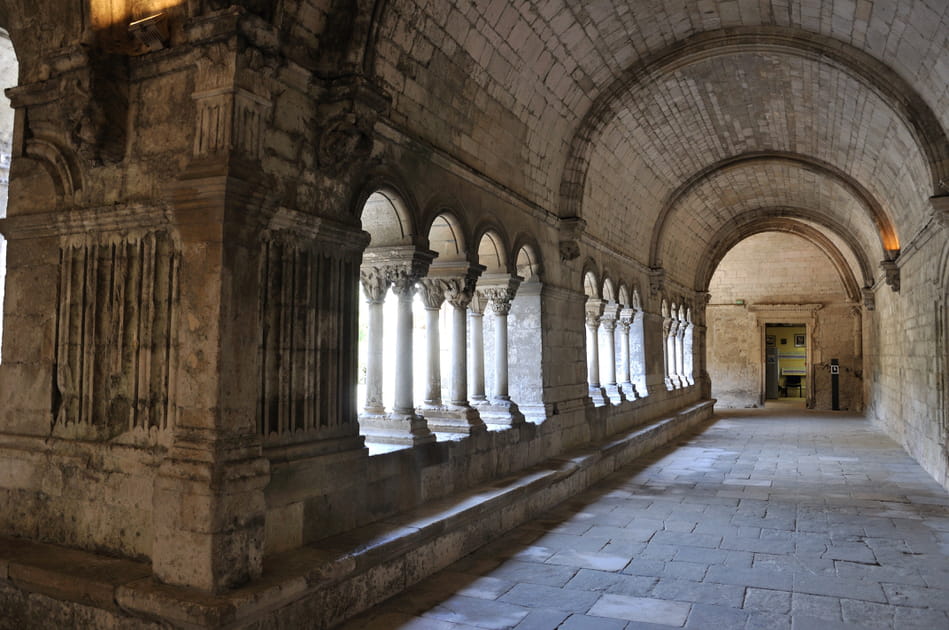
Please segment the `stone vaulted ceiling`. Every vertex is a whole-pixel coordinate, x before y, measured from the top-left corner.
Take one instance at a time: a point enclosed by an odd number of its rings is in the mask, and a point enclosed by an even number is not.
[[[380,18],[375,69],[394,95],[393,120],[557,215],[584,218],[589,236],[646,264],[660,266],[683,285],[694,286],[697,269],[721,239],[776,217],[811,226],[847,247],[855,278],[867,284],[879,261],[906,245],[930,218],[929,196],[949,194],[949,144],[949,3],[944,0],[778,0],[631,1],[389,0]]]

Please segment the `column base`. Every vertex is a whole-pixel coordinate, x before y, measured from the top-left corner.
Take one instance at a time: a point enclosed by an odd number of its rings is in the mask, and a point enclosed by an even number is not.
[[[619,385],[624,397],[628,401],[634,401],[640,398],[639,394],[636,387],[633,383],[629,382],[625,382]]]
[[[434,442],[436,438],[427,425],[426,418],[413,413],[401,413],[393,412],[386,415],[374,416],[360,416],[360,422],[361,430],[367,442],[415,446]]]
[[[495,430],[508,428],[524,424],[526,421],[524,416],[519,409],[516,403],[508,399],[494,399],[486,404],[478,405],[478,410],[487,427]]]
[[[479,411],[468,405],[456,405],[451,404],[425,411],[425,415],[429,428],[436,433],[441,432],[458,434],[473,435],[484,432],[486,427]]]
[[[588,394],[595,406],[602,406],[608,404],[609,400],[605,390],[601,387],[597,386],[598,387],[589,387]]]
[[[627,400],[624,393],[617,384],[608,384],[605,388],[606,396],[613,405],[618,405]]]

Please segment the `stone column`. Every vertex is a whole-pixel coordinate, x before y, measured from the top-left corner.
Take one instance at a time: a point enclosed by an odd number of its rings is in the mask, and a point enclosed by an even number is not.
[[[368,335],[367,343],[368,347],[366,382],[366,399],[364,403],[364,416],[382,416],[385,412],[383,397],[383,335],[384,329],[383,308],[386,294],[390,285],[385,273],[377,269],[370,268],[361,270],[360,277],[362,286],[364,290],[369,310]]]
[[[617,303],[607,303],[600,321],[600,335],[609,341],[605,346],[606,355],[603,362],[606,368],[605,381],[605,391],[612,404],[617,405],[623,401],[622,394],[619,389],[616,376],[615,335],[617,318],[619,308]]]
[[[600,384],[598,335],[600,323],[603,311],[603,303],[601,299],[591,298],[587,300],[585,311],[585,321],[587,333],[587,347],[588,381],[589,395],[595,405],[600,406],[606,404],[607,398],[606,393]]]
[[[424,278],[419,283],[419,292],[422,298],[426,312],[426,333],[427,371],[426,392],[424,401],[425,409],[437,409],[442,407],[441,388],[441,365],[440,360],[441,346],[439,326],[440,322],[441,307],[445,300],[445,294],[444,287],[441,281],[429,278]]]
[[[511,306],[509,297],[492,296],[491,303],[496,316],[495,335],[495,401],[510,401],[508,386],[508,340],[507,319]]]
[[[452,307],[452,362],[450,400],[450,404],[457,406],[468,406],[467,355],[467,306],[471,300],[471,295],[459,292],[452,296],[450,303]]]
[[[481,290],[484,297],[489,300],[495,315],[495,319],[494,394],[490,405],[482,414],[488,423],[493,425],[512,426],[524,423],[524,416],[519,410],[515,402],[511,401],[508,388],[508,335],[507,320],[520,278],[513,275],[504,279],[504,285],[495,285]]]
[[[471,393],[471,402],[476,405],[487,404],[487,398],[485,393],[483,317],[485,304],[482,297],[475,294],[469,304],[468,313],[471,331],[471,377],[470,381]]]
[[[620,341],[620,372],[619,379],[621,379],[620,388],[625,399],[631,401],[637,398],[636,390],[635,386],[632,382],[631,367],[631,355],[630,348],[631,344],[630,333],[631,326],[635,316],[635,310],[631,308],[625,308],[620,311],[618,322]]]

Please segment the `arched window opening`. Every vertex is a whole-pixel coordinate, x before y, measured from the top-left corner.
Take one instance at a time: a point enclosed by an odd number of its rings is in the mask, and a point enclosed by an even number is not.
[[[545,362],[542,323],[542,296],[543,286],[539,258],[535,249],[530,245],[522,245],[517,252],[515,262],[518,276],[522,279],[513,302],[508,321],[510,336],[509,350],[510,394],[528,421],[539,423],[547,419],[543,398],[543,366]]]
[[[0,148],[0,218],[5,218],[7,214],[7,207],[14,121],[14,111],[5,99],[0,99]],[[7,88],[16,86],[18,82],[18,61],[9,34],[4,30],[0,28],[0,93]],[[3,315],[4,294],[7,262],[7,244],[5,238],[0,233],[0,361],[2,361]]]
[[[586,297],[585,312],[588,393],[595,406],[604,406],[608,400],[606,393],[601,384],[599,330],[604,308],[604,302],[600,296],[599,284],[596,277],[592,271],[588,271],[584,276],[583,283]]]
[[[618,291],[617,301],[619,306],[616,334],[614,336],[614,351],[617,358],[618,374],[617,379],[620,392],[624,400],[632,401],[637,398],[635,387],[632,380],[631,341],[630,335],[634,312],[632,308],[632,302],[629,291],[625,285],[621,284]]]
[[[691,308],[687,308],[685,312],[684,355],[684,376],[689,387],[695,384],[694,371],[694,325]]]
[[[630,376],[637,398],[643,398],[649,395],[646,383],[646,371],[644,333],[644,316],[642,303],[638,290],[633,289],[632,300],[629,344],[630,350]]]
[[[484,268],[470,263],[465,256],[466,249],[461,227],[452,215],[444,213],[436,217],[429,231],[429,246],[439,255],[430,267],[427,276],[419,282],[419,295],[424,314],[416,318],[419,342],[424,341],[416,356],[417,397],[423,401],[421,412],[426,417],[429,427],[441,439],[455,438],[483,430],[485,426],[478,411],[469,403],[468,380],[468,325],[467,312],[474,296],[477,280]]]
[[[674,337],[675,307],[663,299],[661,309],[662,320],[663,342],[664,381],[667,390],[673,390],[676,388],[675,375],[675,358]]]
[[[620,307],[616,299],[616,290],[611,279],[606,277],[603,282],[602,294],[603,298],[603,308],[598,329],[597,341],[600,364],[599,369],[602,385],[610,402],[615,405],[620,404],[623,399],[617,381],[616,331],[619,317]]]
[[[427,443],[435,439],[424,417],[416,412],[416,400],[424,399],[426,392],[420,366],[428,357],[425,333],[426,321],[421,282],[437,253],[413,245],[409,212],[399,196],[391,190],[379,190],[368,197],[361,215],[362,226],[370,235],[370,243],[364,253],[360,271],[360,282],[363,299],[359,310],[357,364],[357,405],[360,409],[359,422],[371,455],[396,448]]]
[[[673,304],[672,311],[673,329],[671,335],[673,357],[672,374],[673,383],[676,388],[681,388],[685,386],[684,369],[684,341],[685,327],[684,314],[685,310],[683,305],[679,304]]]
[[[478,300],[473,300],[471,309],[473,332],[477,331],[481,336],[480,340],[474,335],[471,342],[473,347],[480,344],[483,354],[475,349],[472,353],[472,400],[477,402],[482,417],[489,428],[501,429],[525,422],[525,417],[511,395],[510,382],[510,314],[521,283],[521,277],[510,274],[504,241],[500,234],[492,230],[485,233],[478,244],[479,262],[486,269],[478,284]]]

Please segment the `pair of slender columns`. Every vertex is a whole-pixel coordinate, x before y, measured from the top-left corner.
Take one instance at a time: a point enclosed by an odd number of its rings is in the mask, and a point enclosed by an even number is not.
[[[632,323],[635,317],[635,310],[631,309],[623,309],[617,322],[620,333],[620,373],[619,378],[623,379],[620,385],[621,389],[627,400],[634,400],[639,397],[635,387],[632,382],[632,372],[630,346],[630,332]]]
[[[426,278],[420,284],[427,314],[427,363],[428,373],[425,406],[437,430],[468,433],[483,429],[485,424],[469,403],[468,396],[467,361],[467,308],[473,297],[475,280],[480,270],[476,269],[463,277],[447,278]],[[448,406],[444,405],[442,400],[440,319],[442,306],[446,300],[451,306],[452,331],[451,344],[451,375]]]
[[[418,282],[430,265],[436,253],[410,249],[400,251],[390,250],[364,254],[364,265],[361,271],[361,282],[367,297],[369,312],[368,349],[366,383],[366,401],[362,418],[365,431],[381,442],[422,444],[435,440],[424,418],[416,414],[413,393],[413,302]],[[386,415],[382,397],[383,345],[383,306],[386,294],[390,287],[398,299],[397,310],[395,356],[395,390],[392,411]],[[374,264],[365,265],[367,257]]]
[[[588,382],[589,394],[595,405],[605,405],[608,399],[605,391],[600,382],[599,331],[600,326],[604,311],[604,301],[594,298],[589,298],[585,306],[585,316],[587,351]],[[615,382],[615,365],[612,379]],[[612,345],[609,352],[613,352]]]
[[[695,384],[691,374],[686,374],[685,345],[685,338],[691,324],[687,321],[669,317],[663,320],[663,332],[666,344],[666,384],[668,389],[676,389]]]

